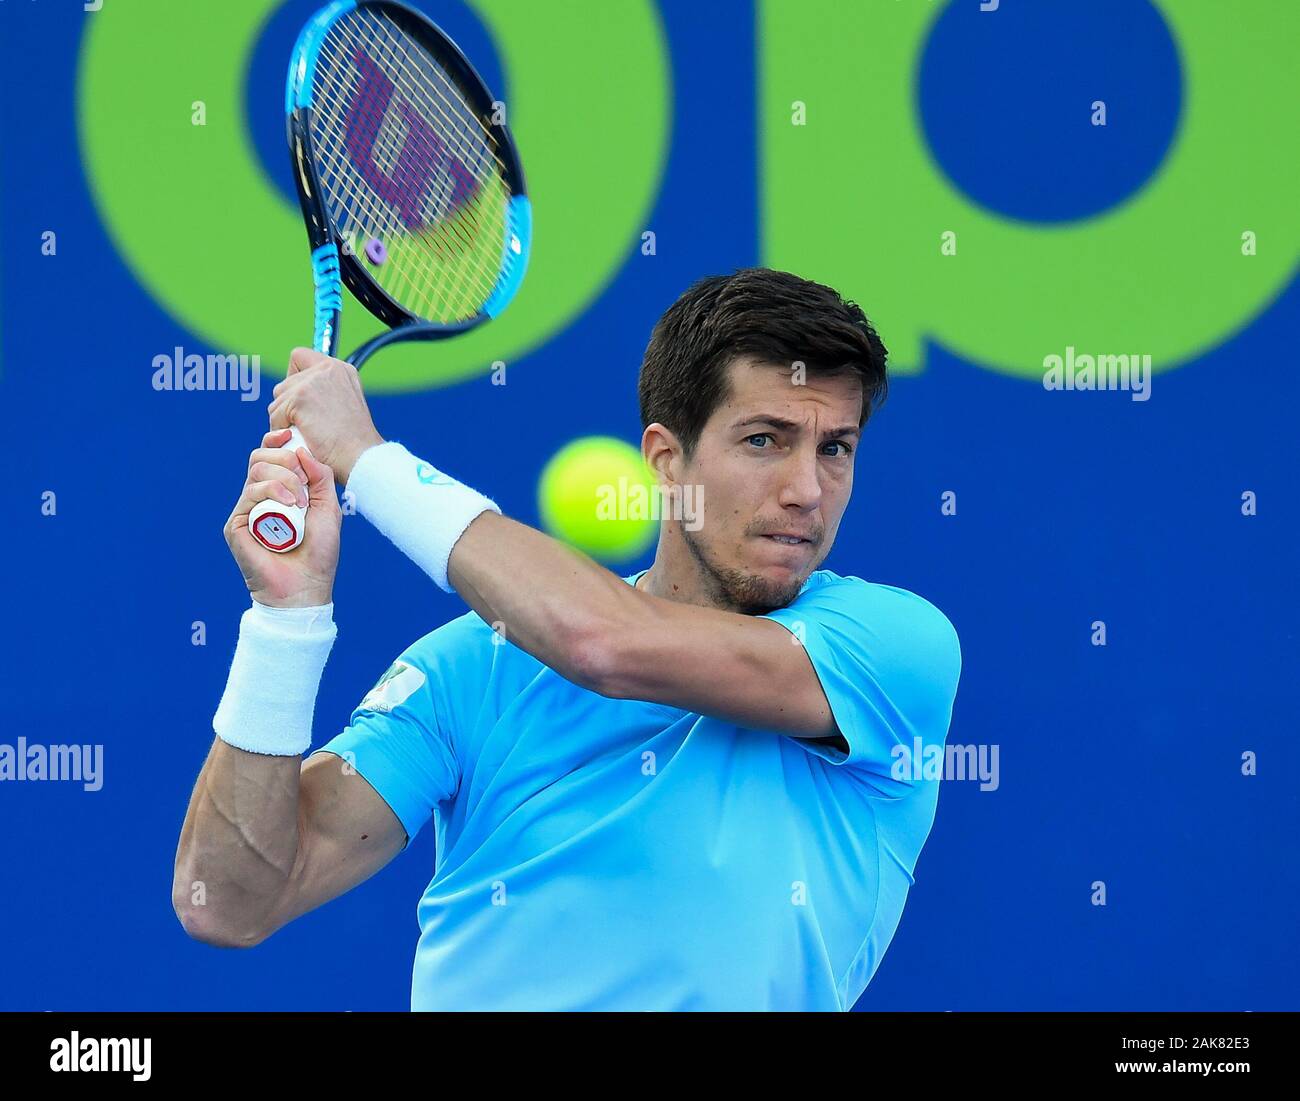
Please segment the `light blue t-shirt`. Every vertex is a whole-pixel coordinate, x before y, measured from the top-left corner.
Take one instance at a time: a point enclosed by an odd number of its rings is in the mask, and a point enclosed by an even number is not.
[[[905,590],[823,570],[812,573],[794,602],[766,616],[784,625],[810,657],[850,752],[781,734],[744,728],[665,705],[607,698],[576,686],[503,638],[471,611],[411,645],[354,713],[349,726],[320,750],[348,756],[413,836],[433,818],[438,867],[417,908],[421,931],[413,967],[412,1010],[848,1010],[865,989],[897,928],[916,862],[934,820],[939,780],[922,778],[923,750],[945,743],[961,662],[956,630],[935,606]]]

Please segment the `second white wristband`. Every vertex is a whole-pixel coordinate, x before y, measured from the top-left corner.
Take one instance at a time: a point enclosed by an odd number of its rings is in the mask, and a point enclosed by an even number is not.
[[[305,608],[273,608],[254,602],[241,618],[239,637],[225,690],[213,720],[214,733],[226,743],[249,752],[280,756],[297,756],[310,746],[315,701],[322,673],[337,633],[332,617],[332,604]]]
[[[470,523],[484,511],[501,512],[493,501],[424,462],[399,443],[391,441],[368,448],[357,461],[346,483],[358,511],[415,563],[444,591],[453,591],[448,578],[448,564],[453,547]]]

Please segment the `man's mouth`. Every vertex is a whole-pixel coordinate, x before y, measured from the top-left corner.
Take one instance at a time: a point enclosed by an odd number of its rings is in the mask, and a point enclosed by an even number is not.
[[[799,536],[778,534],[765,534],[764,537],[786,545],[794,545],[809,544],[813,541],[808,538]]]

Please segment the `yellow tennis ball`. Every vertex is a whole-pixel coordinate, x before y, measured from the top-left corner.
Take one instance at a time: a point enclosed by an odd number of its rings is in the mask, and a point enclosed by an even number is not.
[[[551,534],[599,560],[612,562],[631,559],[644,551],[654,539],[658,525],[656,482],[637,449],[621,439],[605,436],[594,436],[577,439],[558,451],[543,468],[538,487],[538,507],[544,528]]]

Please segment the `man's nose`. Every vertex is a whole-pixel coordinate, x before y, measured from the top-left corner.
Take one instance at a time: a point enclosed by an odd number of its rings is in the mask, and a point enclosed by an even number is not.
[[[822,492],[818,459],[815,449],[796,448],[792,450],[782,471],[783,479],[780,502],[783,507],[814,508],[820,503]]]

